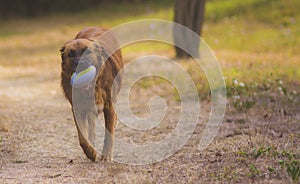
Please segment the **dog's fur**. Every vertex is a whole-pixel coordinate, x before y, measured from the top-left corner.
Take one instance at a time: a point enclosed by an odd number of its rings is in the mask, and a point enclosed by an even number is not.
[[[61,74],[61,86],[66,97],[72,106],[73,115],[78,133],[79,142],[84,152],[89,159],[96,162],[97,152],[95,148],[96,133],[95,126],[95,121],[100,112],[104,111],[105,125],[106,129],[105,134],[104,144],[102,152],[101,160],[112,160],[112,150],[114,135],[114,129],[117,119],[113,106],[120,89],[122,81],[122,74],[123,62],[121,52],[115,38],[108,29],[91,27],[81,30],[74,39],[65,43],[60,50],[62,61],[61,65],[62,69]],[[89,61],[97,68],[97,77],[92,84],[96,84],[88,89],[76,89],[76,93],[72,94],[71,77],[74,71],[74,62],[79,60],[87,48],[90,52],[84,56],[90,58]],[[83,99],[81,104],[74,104],[72,100],[76,98]]]

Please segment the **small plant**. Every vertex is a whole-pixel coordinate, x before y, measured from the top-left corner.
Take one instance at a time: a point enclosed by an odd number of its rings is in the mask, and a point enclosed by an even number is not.
[[[295,159],[300,158],[300,154],[296,154],[292,152],[286,150],[280,151],[278,151],[276,147],[271,146],[267,147],[262,146],[258,148],[254,148],[252,151],[248,151],[240,150],[236,153],[244,158],[251,159],[256,159],[262,156],[266,156],[271,159],[276,159],[280,158],[281,159],[277,161],[280,167],[282,172],[286,172],[289,177],[295,182],[297,183],[299,181],[300,173],[300,161]],[[255,177],[260,174],[260,170],[252,163],[251,162],[248,166],[250,171],[249,177]],[[278,172],[275,167],[269,166],[268,165],[267,171],[268,169],[268,174],[278,173]]]
[[[239,112],[246,112],[254,106],[258,101],[261,103],[266,102],[267,109],[277,110],[279,109],[281,114],[285,115],[288,111],[291,104],[296,104],[299,100],[299,92],[292,88],[286,85],[283,80],[270,74],[270,76],[261,83],[257,84],[256,82],[250,82],[248,83],[242,82],[237,79],[233,79],[233,80],[228,92],[228,96],[231,98],[231,102],[234,108]],[[268,98],[268,101],[263,100]],[[265,104],[260,104],[263,105]]]
[[[257,93],[256,92],[257,88],[257,84],[255,83],[247,84],[243,82],[238,81],[237,79],[233,79],[232,88],[232,94],[231,99],[232,97],[232,103],[235,109],[240,112],[245,112],[252,108],[253,106],[256,102]]]
[[[262,147],[257,148],[259,149],[254,148],[252,152],[248,152],[241,150],[236,153],[243,156],[248,156],[246,157],[250,156],[254,158],[255,159],[256,159],[261,156],[266,154],[270,154],[270,152],[271,152],[273,148],[271,147],[266,147],[266,148],[262,146]]]
[[[292,180],[297,183],[299,181],[300,173],[300,163],[299,161],[294,159],[293,156],[289,156],[291,155],[287,156],[288,157],[290,161],[288,162],[283,160],[279,160],[279,162],[277,163],[279,163],[282,170],[285,168],[286,168],[286,171],[289,177],[291,177]],[[286,154],[281,154],[284,155]]]
[[[271,174],[272,173],[276,172],[276,169],[270,166],[269,165],[268,170]]]
[[[279,160],[278,162],[280,165],[281,169],[283,169],[285,165],[285,161],[283,160]]]
[[[271,101],[278,103],[276,104],[283,103],[288,103],[286,102],[294,103],[296,102],[299,96],[299,92],[298,92],[294,89],[292,89],[288,87],[284,84],[283,80],[277,77],[274,77],[271,73],[268,79],[263,81],[263,84],[259,87],[268,94]]]
[[[250,172],[250,176],[253,177],[257,176],[260,172],[259,168],[258,170],[257,168],[254,164],[250,164],[249,167]]]
[[[300,174],[300,162],[297,160],[292,160],[291,162],[287,163],[286,164],[286,170],[288,174],[292,179],[294,182],[298,182],[298,181]]]
[[[28,161],[22,160],[16,160],[15,163],[19,164],[24,163],[28,163]]]
[[[279,156],[288,158],[290,160],[294,159],[295,154],[292,153],[288,151],[284,150],[281,152],[276,153],[279,155]]]
[[[239,155],[248,157],[249,155],[249,153],[242,150],[240,150],[236,153]]]
[[[255,159],[262,155],[266,153],[269,153],[271,149],[271,147],[266,148],[262,147],[261,146],[258,150],[254,149],[252,154]]]

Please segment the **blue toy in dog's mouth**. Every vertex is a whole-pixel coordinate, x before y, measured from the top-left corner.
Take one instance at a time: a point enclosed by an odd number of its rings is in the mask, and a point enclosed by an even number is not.
[[[71,85],[75,88],[88,88],[93,80],[96,76],[96,70],[95,66],[91,65],[89,67],[82,71],[78,73],[76,72],[73,73],[71,79]]]

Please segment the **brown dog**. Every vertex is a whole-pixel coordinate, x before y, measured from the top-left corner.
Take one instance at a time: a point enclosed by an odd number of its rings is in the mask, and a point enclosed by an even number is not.
[[[96,133],[95,126],[95,121],[100,112],[104,111],[105,127],[106,127],[104,143],[101,160],[112,160],[112,150],[114,135],[114,129],[117,119],[113,106],[120,89],[122,81],[122,75],[120,74],[123,67],[122,55],[117,42],[115,38],[109,30],[102,28],[86,28],[80,31],[73,40],[66,42],[61,49],[61,55],[62,61],[61,65],[62,69],[61,74],[61,84],[65,96],[71,104],[73,115],[78,133],[79,142],[84,152],[89,159],[96,162],[97,152],[95,148]],[[88,88],[76,89],[76,94],[72,88],[70,81],[71,81],[71,77],[80,62],[86,62],[85,65],[95,65],[98,76],[97,76]],[[81,60],[83,53],[86,60],[86,61]],[[80,103],[75,102],[73,101],[79,99],[80,99]]]

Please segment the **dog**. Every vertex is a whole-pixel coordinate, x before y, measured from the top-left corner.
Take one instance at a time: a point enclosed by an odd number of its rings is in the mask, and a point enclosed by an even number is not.
[[[95,162],[98,156],[95,147],[96,141],[96,120],[101,112],[103,112],[105,121],[105,128],[106,128],[101,160],[111,161],[112,159],[113,144],[114,138],[114,131],[117,120],[117,116],[113,106],[116,102],[116,99],[122,84],[122,69],[124,65],[121,52],[117,41],[113,34],[108,29],[99,27],[89,27],[82,30],[71,40],[66,42],[60,49],[61,57],[61,87],[66,98],[70,103],[72,107],[72,111],[78,134],[79,143],[87,157],[92,161]],[[94,65],[97,72],[97,76],[91,84],[90,86],[76,89],[76,95],[73,89],[72,91],[71,79],[72,75],[78,68],[80,62],[84,62],[82,66]],[[80,104],[74,103],[73,99],[81,99]],[[83,54],[86,59],[87,61],[82,61]]]

